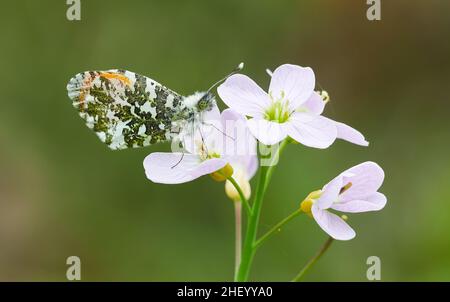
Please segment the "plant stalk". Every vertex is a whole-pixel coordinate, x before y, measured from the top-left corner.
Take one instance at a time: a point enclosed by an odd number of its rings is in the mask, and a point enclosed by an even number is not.
[[[300,209],[298,209],[285,218],[273,227],[266,233],[258,239],[255,243],[255,249],[256,249],[263,243],[273,235],[278,232],[282,230],[280,229],[287,223],[297,216],[302,213]]]
[[[308,262],[303,268],[292,281],[293,282],[299,282],[310,268],[317,262],[320,258],[328,249],[334,240],[331,236],[327,240],[313,258],[311,258]]]
[[[236,278],[236,281],[244,282],[248,280],[249,273],[256,249],[255,246],[257,232],[264,196],[275,167],[275,161],[277,161],[282,151],[289,141],[285,139],[279,146],[269,165],[261,167],[259,178],[252,208],[252,210],[249,216],[243,248],[241,261]]]
[[[235,201],[234,203],[233,201],[235,213],[235,279],[237,278],[237,274],[240,262],[241,262],[242,239],[242,203],[239,201]]]

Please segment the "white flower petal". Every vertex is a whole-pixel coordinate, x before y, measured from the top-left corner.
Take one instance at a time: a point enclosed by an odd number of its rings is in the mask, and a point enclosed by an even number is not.
[[[325,106],[325,103],[322,98],[317,92],[313,92],[306,102],[301,105],[301,108],[305,108],[306,112],[311,113],[317,115],[321,115],[324,110]]]
[[[220,97],[227,106],[246,116],[259,117],[263,115],[266,108],[271,104],[267,93],[260,88],[253,80],[246,76],[241,74],[236,74],[231,76],[222,84],[216,89]]]
[[[284,100],[289,100],[289,109],[292,111],[296,110],[299,106],[306,102],[313,92],[315,85],[315,76],[313,70],[308,67],[301,67],[296,65],[284,64],[275,69],[272,76],[269,91],[272,95],[274,99],[281,99],[284,94]]]
[[[353,239],[356,235],[355,231],[341,218],[335,214],[328,212],[330,211],[320,209],[315,203],[311,208],[312,214],[314,218],[320,227],[329,235],[333,238],[337,240],[348,240]]]
[[[285,128],[286,124],[282,124],[265,120],[263,119],[253,118],[249,120],[248,119],[247,124],[250,131],[254,136],[257,139],[262,143],[266,145],[273,145],[283,140],[287,135]]]
[[[305,114],[301,115],[301,119],[299,113],[294,113],[291,117],[290,121],[286,123],[286,128],[289,136],[298,142],[306,146],[323,149],[328,147],[335,141],[337,134],[336,127],[333,122],[321,116],[317,116],[309,121],[304,122],[303,116],[309,116]]]
[[[148,179],[156,183],[173,184],[185,183],[193,180],[203,175],[209,174],[218,170],[227,164],[223,159],[216,158],[208,160],[202,162],[198,156],[190,154],[174,153],[160,153],[156,152],[149,155],[145,158],[143,163],[146,175]]]
[[[247,122],[246,118],[232,109],[227,109],[222,112],[222,123],[224,126],[224,138],[225,142],[223,152],[223,154],[233,167],[238,166],[244,169],[249,180],[254,176],[258,166],[257,153],[257,145],[256,140],[247,127]]]
[[[247,126],[247,119],[243,116],[232,109],[227,109],[222,112],[222,122],[224,130],[223,136],[225,141],[223,154],[229,157],[242,156],[256,155],[256,141],[252,134],[249,130]]]
[[[254,156],[248,156],[244,162],[246,162],[246,167],[248,178],[250,179],[255,175],[258,168],[258,159],[257,155],[252,155]]]
[[[342,182],[342,176],[338,176],[331,181],[322,189],[322,193],[320,197],[318,198],[316,202],[317,206],[321,209],[325,209],[329,208],[332,204],[338,200],[339,193],[343,185]]]
[[[379,192],[375,192],[364,200],[353,200],[341,203],[336,203],[332,205],[333,209],[338,211],[350,213],[356,213],[374,211],[378,211],[384,208],[386,204],[387,200],[385,195]]]
[[[343,181],[344,185],[351,183],[351,187],[340,195],[340,200],[344,202],[354,200],[366,200],[366,198],[376,192],[381,186],[383,182],[384,178],[384,172],[381,167],[377,164],[373,162],[364,162],[345,171],[341,174],[345,177]]]
[[[370,143],[366,141],[364,136],[357,130],[343,123],[338,122],[334,121],[337,128],[337,138],[342,139],[355,144],[363,146],[368,146],[369,144]]]

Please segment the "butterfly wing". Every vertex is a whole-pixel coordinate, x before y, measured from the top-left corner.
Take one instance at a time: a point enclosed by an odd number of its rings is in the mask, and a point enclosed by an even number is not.
[[[79,114],[85,121],[87,126],[95,132],[102,142],[106,143],[112,150],[140,147],[171,139],[173,135],[172,130],[172,122],[177,119],[183,106],[183,97],[149,78],[129,71],[121,70],[110,70],[106,71],[89,71],[78,74],[70,80],[67,86],[68,94]]]

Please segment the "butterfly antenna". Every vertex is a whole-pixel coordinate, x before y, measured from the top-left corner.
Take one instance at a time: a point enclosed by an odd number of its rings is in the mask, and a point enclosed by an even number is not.
[[[240,71],[244,68],[244,64],[242,61],[233,71],[223,78],[216,82],[207,90],[206,94],[207,94],[215,87],[219,84],[227,79],[227,78]]]

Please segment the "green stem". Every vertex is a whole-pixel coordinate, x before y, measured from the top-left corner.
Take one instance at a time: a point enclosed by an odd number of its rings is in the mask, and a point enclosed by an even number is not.
[[[286,217],[272,228],[255,242],[255,249],[256,249],[269,238],[276,233],[280,231],[283,226],[297,216],[302,213],[300,209],[298,209]]]
[[[334,240],[331,236],[327,240],[313,258],[311,258],[308,262],[303,268],[292,281],[295,282],[299,282],[310,268],[317,262],[320,258],[328,249]]]
[[[262,166],[260,172],[259,178],[253,204],[252,210],[248,220],[241,261],[236,279],[236,281],[247,281],[250,269],[254,256],[256,250],[255,245],[262,204],[264,196],[272,175],[275,165],[274,165],[282,151],[289,141],[285,140],[279,146],[271,162],[268,166]]]
[[[244,194],[241,188],[238,183],[237,183],[233,177],[229,177],[227,178],[237,191],[239,195],[241,200],[245,207],[248,215],[251,215],[252,210],[249,204],[247,199],[246,199]]]
[[[241,260],[242,238],[242,203],[238,201],[234,201],[236,202],[233,202],[235,211],[235,278],[236,280],[239,265]]]

